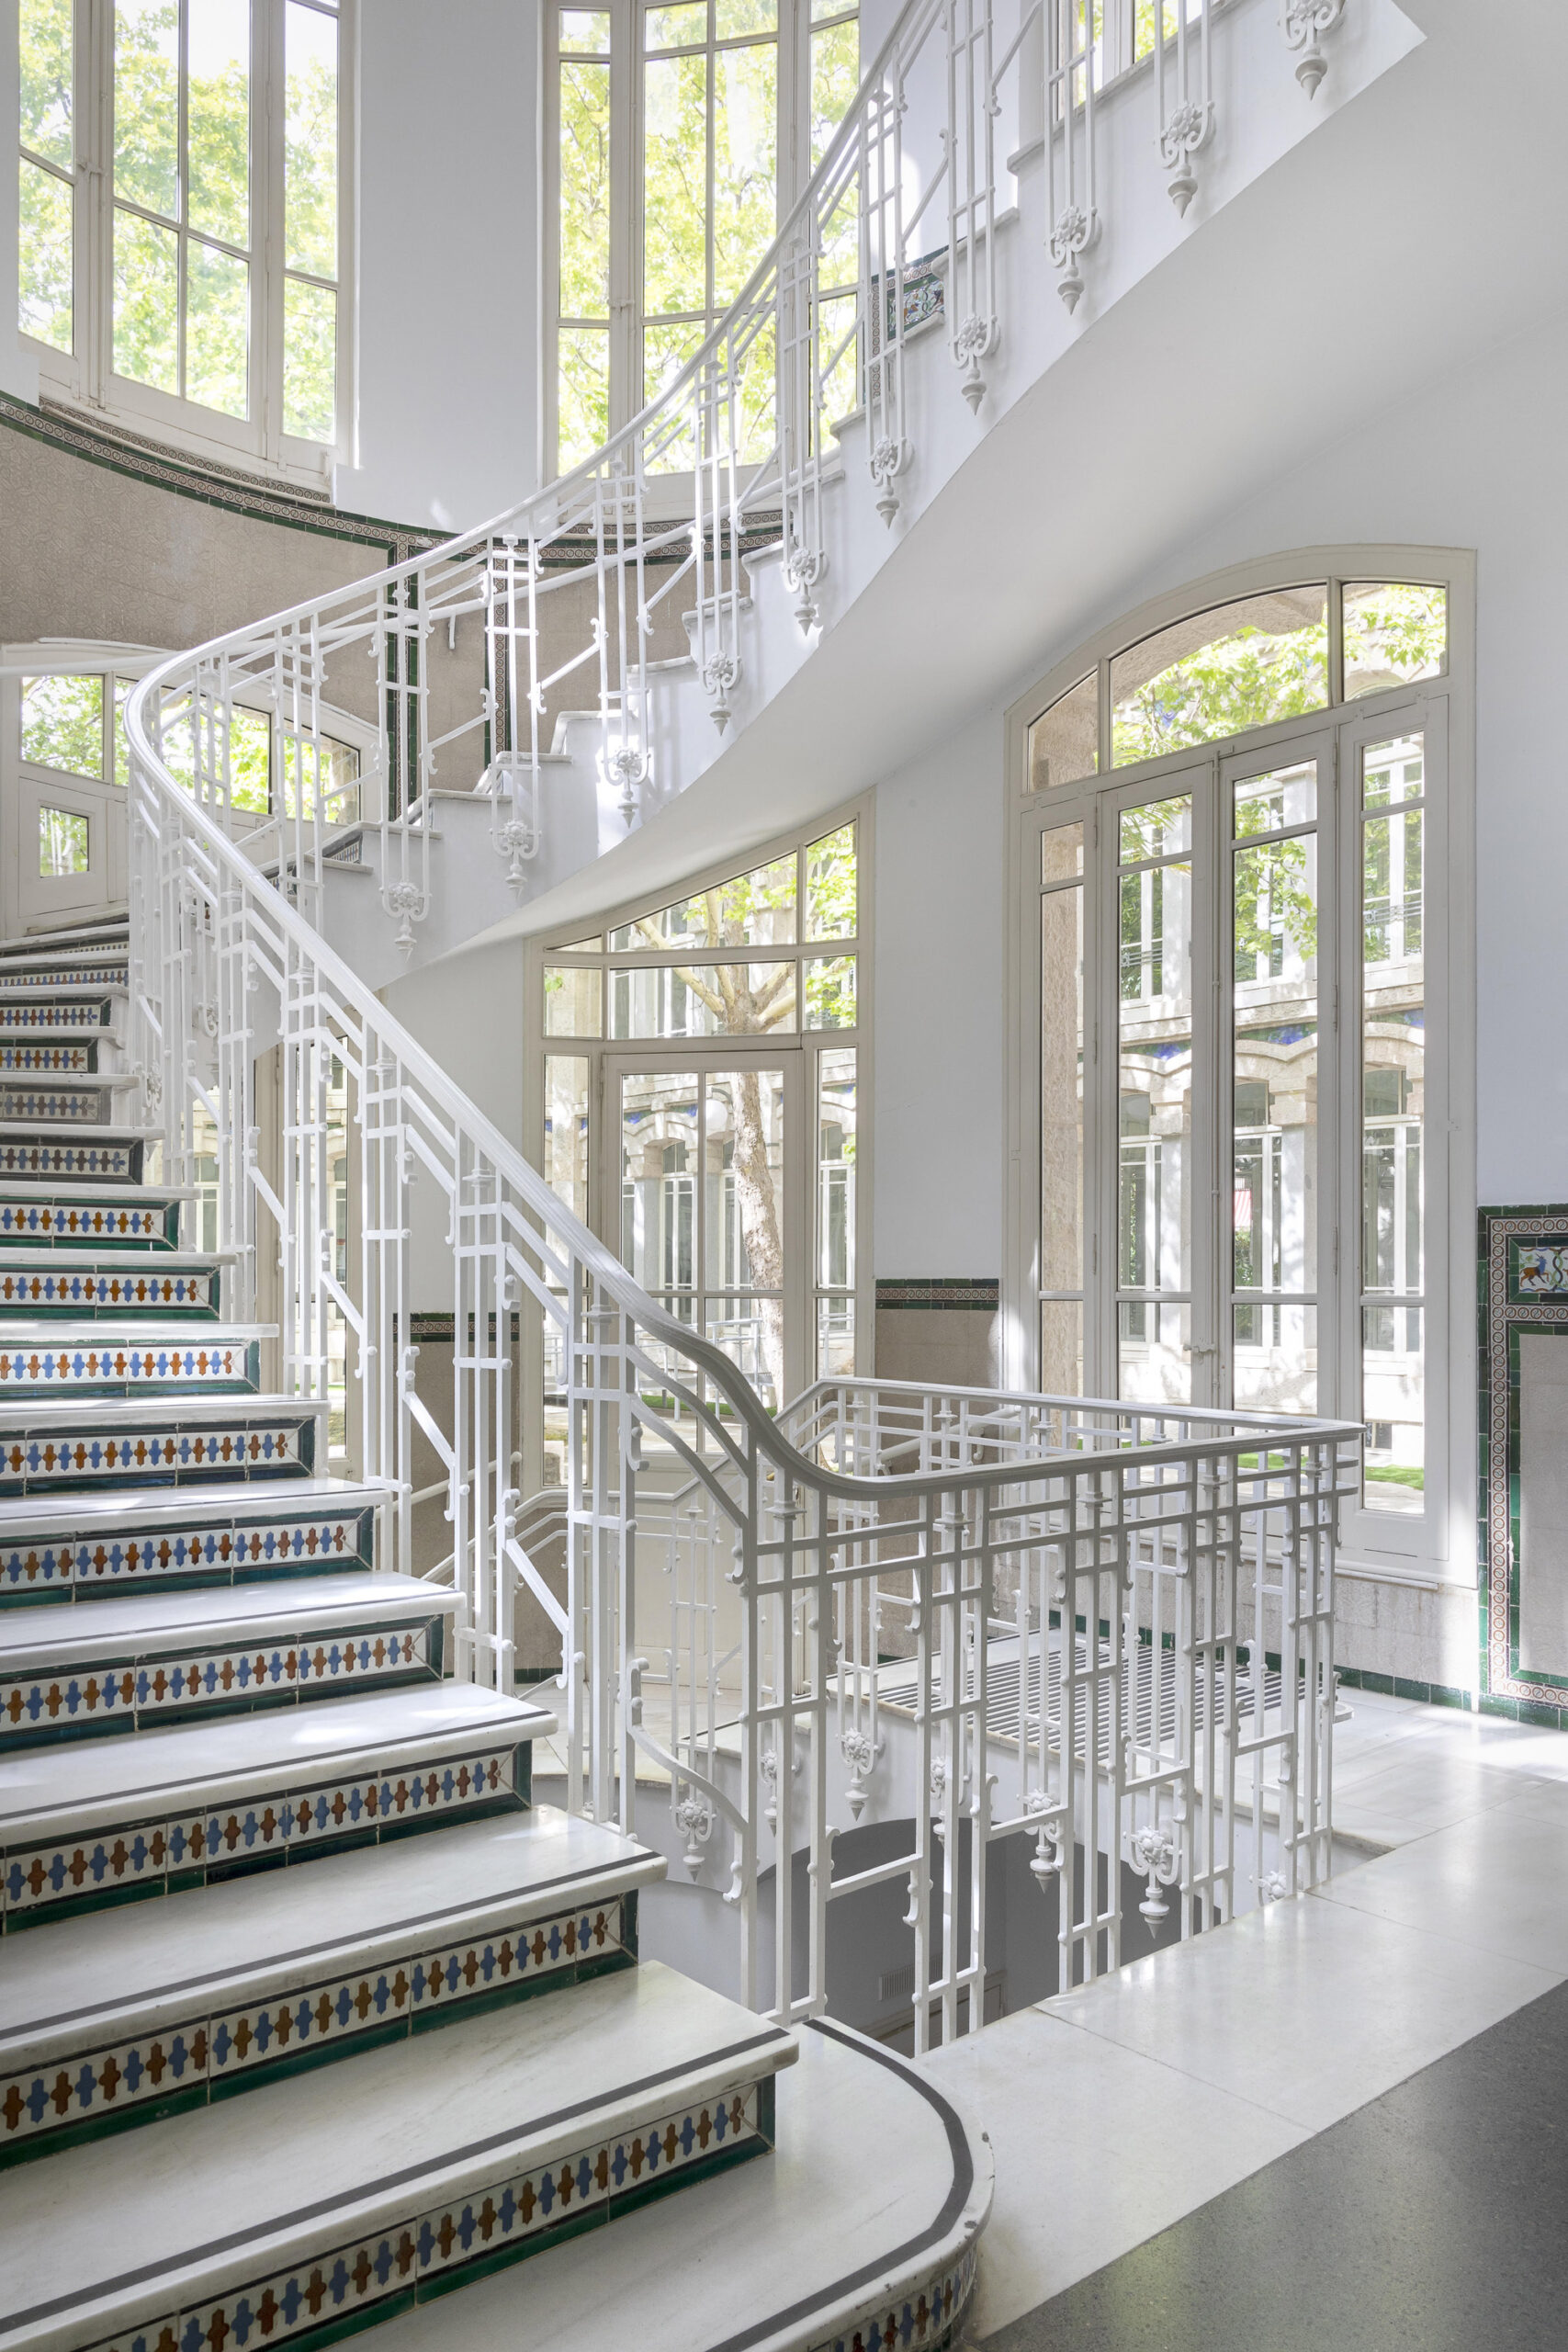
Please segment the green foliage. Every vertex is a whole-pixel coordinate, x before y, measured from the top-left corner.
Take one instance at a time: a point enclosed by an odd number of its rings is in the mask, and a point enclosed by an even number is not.
[[[103,778],[103,682],[100,677],[55,675],[23,680],[21,748],[24,761],[95,779]]]
[[[1276,635],[1246,626],[1167,668],[1118,703],[1112,713],[1113,762],[1119,767],[1190,746],[1235,736],[1248,729],[1324,707],[1327,699],[1327,644],[1325,625],[1317,623]]]
[[[1447,592],[1443,587],[1393,583],[1346,590],[1344,612],[1344,661],[1347,697],[1351,698],[1424,677],[1442,674],[1447,666]]]
[[[73,164],[73,0],[20,0],[18,35],[20,80],[19,105],[19,138],[23,148],[70,171]]]

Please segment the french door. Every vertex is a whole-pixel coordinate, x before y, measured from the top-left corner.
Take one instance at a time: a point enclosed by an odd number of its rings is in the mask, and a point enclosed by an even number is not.
[[[797,1394],[810,1377],[807,1159],[803,1127],[803,1054],[794,1049],[747,1051],[729,1041],[711,1057],[684,1047],[667,1054],[606,1057],[604,1190],[606,1233],[628,1270],[670,1316],[724,1349],[774,1411]]]
[[[1427,1048],[1447,1033],[1443,972],[1428,950],[1443,941],[1445,697],[1427,694],[1401,707],[1270,729],[1252,752],[1166,761],[1152,776],[1100,788],[1091,808],[1055,826],[1040,811],[1040,1374],[1042,1385],[1137,1399],[1362,1419],[1367,1426],[1367,1478],[1344,1532],[1352,1549],[1440,1554],[1447,1475],[1446,1411],[1428,1408],[1427,1366],[1446,1362],[1447,1105],[1443,1056]]]

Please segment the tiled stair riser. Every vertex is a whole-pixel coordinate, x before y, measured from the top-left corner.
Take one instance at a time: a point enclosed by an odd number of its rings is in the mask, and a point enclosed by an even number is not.
[[[423,1625],[351,1627],[322,1636],[307,1634],[296,1641],[208,1647],[198,1651],[83,1662],[69,1668],[0,1680],[0,1754],[83,1736],[126,1736],[145,1728],[334,1696],[360,1689],[412,1686],[442,1679],[445,1620],[434,1614]]]
[[[54,1125],[106,1125],[112,1122],[115,1088],[108,1083],[52,1087],[0,1080],[0,1121],[22,1125],[42,1121]]]
[[[811,2346],[811,2352],[940,2352],[953,2340],[954,2322],[962,2315],[976,2284],[977,2252],[972,2245],[958,2260],[914,2292],[874,2305],[864,2319]]]
[[[514,2001],[558,1991],[637,1961],[637,1893],[631,1889],[609,1903],[501,1927],[476,1938],[434,1940],[365,1969],[348,1969],[211,2013],[200,2012],[113,2047],[85,2048],[0,2079],[0,2167],[222,2098]]]
[[[175,1199],[127,1204],[107,1194],[95,1200],[0,1199],[0,1245],[42,1250],[80,1248],[84,1243],[135,1252],[139,1261],[143,1252],[173,1251],[178,1248],[180,1203]]]
[[[6,1933],[121,1902],[170,1893],[251,1871],[292,1865],[322,1853],[415,1835],[450,1821],[470,1820],[526,1806],[530,1790],[530,1748],[526,1743],[515,1747],[488,1748],[432,1765],[314,1780],[257,1793],[239,1804],[191,1805],[159,1818],[117,1822],[81,1836],[0,1851],[0,1930]]]
[[[722,2096],[596,2139],[529,2172],[499,2175],[493,2182],[397,2220],[287,2267],[235,2287],[220,2297],[116,2332],[92,2346],[90,2352],[194,2352],[216,2345],[288,2345],[291,2352],[308,2352],[467,2283],[771,2148],[774,2132],[772,2075]]]
[[[313,1413],[293,1419],[275,1415],[260,1427],[237,1411],[231,1424],[161,1430],[151,1416],[143,1428],[112,1436],[92,1428],[89,1404],[80,1430],[36,1432],[0,1427],[0,1496],[49,1496],[135,1485],[162,1487],[181,1484],[312,1475],[318,1419]]]
[[[72,1142],[46,1135],[0,1140],[0,1181],[8,1178],[38,1182],[104,1182],[139,1185],[142,1180],[144,1147],[141,1140]]]
[[[49,1041],[41,1036],[37,1043],[6,1042],[0,1036],[0,1077],[39,1076],[52,1077],[91,1075],[98,1070],[98,1041],[96,1036],[85,1042],[63,1043]]]
[[[181,1393],[222,1391],[256,1393],[260,1384],[258,1341],[193,1340],[189,1342],[107,1340],[101,1343],[73,1340],[58,1345],[6,1345],[0,1320],[0,1408],[16,1396],[47,1397],[77,1391],[114,1399],[164,1386]]]
[[[31,1604],[53,1597],[66,1601],[133,1589],[170,1590],[248,1583],[335,1567],[368,1567],[374,1564],[374,1510],[364,1509],[333,1516],[301,1512],[243,1523],[219,1514],[184,1528],[122,1529],[111,1537],[87,1536],[0,1544],[0,1603]]]
[[[0,1269],[0,1311],[32,1317],[106,1317],[118,1313],[155,1313],[213,1320],[220,1312],[221,1270],[214,1266],[51,1268],[46,1263]]]
[[[0,1035],[29,1033],[36,1030],[69,1029],[81,1031],[107,1029],[113,1022],[117,999],[90,992],[78,995],[40,996],[38,977],[7,976],[0,984],[6,993],[0,996]],[[106,972],[101,978],[103,987],[119,985]],[[6,1001],[13,990],[16,1001]]]

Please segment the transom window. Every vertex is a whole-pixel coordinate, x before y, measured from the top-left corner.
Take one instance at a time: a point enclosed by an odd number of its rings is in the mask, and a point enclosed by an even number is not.
[[[765,254],[779,224],[853,97],[859,80],[858,0],[614,0],[604,7],[552,7],[554,284],[549,442],[561,472],[578,464],[633,416],[693,355]],[[773,352],[760,344],[745,399],[760,436],[773,399]],[[663,455],[669,471],[691,461],[674,447]],[[845,281],[852,286],[856,260],[851,233]]]
[[[1360,1418],[1368,1430],[1364,1491],[1348,1540],[1368,1550],[1440,1556],[1447,1543],[1447,1398],[1450,1199],[1450,1101],[1448,926],[1428,924],[1427,908],[1448,904],[1449,582],[1333,579],[1267,589],[1175,617],[1097,658],[1019,726],[1028,884],[1029,1055],[1023,1091],[1038,1136],[1028,1254],[1033,1302],[1022,1373],[1049,1391]]]
[[[42,381],[123,421],[318,475],[340,437],[349,342],[342,278],[347,184],[340,99],[345,10],[333,0],[20,0],[19,328],[39,346]]]

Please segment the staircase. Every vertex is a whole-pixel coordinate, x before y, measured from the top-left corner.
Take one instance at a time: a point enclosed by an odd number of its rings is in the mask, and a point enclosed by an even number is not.
[[[564,2341],[589,2312],[595,2344],[947,2345],[968,2293],[990,2184],[983,2149],[910,2070],[834,2027],[782,2028],[637,1955],[637,1897],[665,1862],[615,1827],[531,1803],[532,1754],[558,1730],[549,1705],[454,1678],[459,1592],[383,1566],[389,1487],[331,1474],[325,1399],[263,1387],[276,1331],[226,1318],[232,1260],[187,1248],[194,1196],[160,1181],[163,1136],[136,1125],[124,1043],[129,946],[124,931],[0,950],[0,2312],[4,2351],[195,2352],[284,2342],[299,2351],[382,2322],[389,2346],[514,2345],[525,2311],[533,2341]],[[680,2188],[680,2214],[637,2213]],[[549,2254],[523,2288],[508,2266]]]

